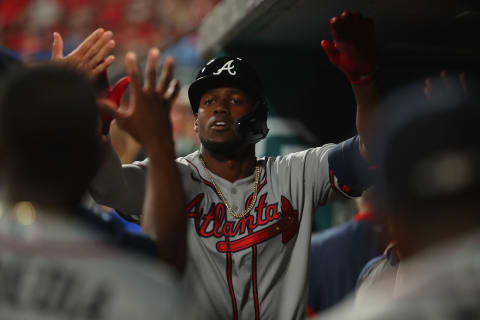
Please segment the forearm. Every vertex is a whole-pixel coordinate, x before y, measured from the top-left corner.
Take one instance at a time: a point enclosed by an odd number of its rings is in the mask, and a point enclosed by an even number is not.
[[[185,264],[186,228],[186,221],[184,213],[185,203],[182,185],[180,175],[174,160],[175,156],[173,141],[163,141],[160,143],[155,143],[150,147],[146,147],[146,151],[149,157],[149,165],[147,173],[146,186],[146,196],[144,206],[144,216],[142,220],[142,226],[145,232],[153,234],[156,236],[158,246],[161,258],[173,265],[182,273]]]
[[[123,167],[110,142],[109,141],[105,148],[104,158],[100,168],[89,186],[89,191],[96,202],[113,208],[124,214],[140,215],[142,212],[142,208],[144,196],[144,188],[145,182],[144,171],[142,168],[132,165]]]
[[[367,84],[351,84],[357,104],[356,121],[356,125],[357,131],[360,137],[360,143],[359,147],[363,158],[368,160],[367,146],[368,146],[372,136],[372,118],[380,99],[377,88],[374,81]]]

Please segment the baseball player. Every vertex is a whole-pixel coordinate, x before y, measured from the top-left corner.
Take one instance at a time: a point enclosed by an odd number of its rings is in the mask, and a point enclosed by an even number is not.
[[[99,165],[102,154],[98,112],[94,91],[89,81],[76,71],[57,66],[40,66],[20,71],[4,85],[0,102],[0,131],[2,154],[2,190],[0,208],[0,319],[70,319],[195,319],[195,308],[183,308],[185,300],[194,303],[177,275],[183,270],[185,251],[185,219],[180,219],[184,206],[178,172],[174,164],[174,148],[163,91],[160,86],[155,92],[155,80],[148,82],[145,92],[140,90],[134,56],[128,55],[127,68],[132,78],[132,103],[125,107],[126,114],[121,118],[125,128],[135,127],[130,132],[144,144],[151,160],[149,167],[146,210],[155,212],[156,217],[180,235],[172,239],[162,238],[169,246],[156,245],[151,239],[127,233],[107,215],[99,216],[78,206]],[[166,200],[173,200],[169,207],[163,206]],[[168,263],[159,262],[159,257]],[[143,126],[135,125],[138,120]]]
[[[375,64],[373,22],[359,15],[346,12],[330,21],[335,44],[325,41],[322,45],[331,62],[337,65],[350,80],[358,103],[357,125],[360,135],[336,145],[330,144],[279,157],[256,158],[254,145],[267,135],[267,105],[261,82],[254,70],[245,60],[237,57],[223,57],[212,60],[205,65],[189,88],[189,98],[195,118],[194,128],[201,141],[201,150],[177,159],[187,203],[185,214],[187,221],[189,273],[194,277],[199,298],[206,309],[202,315],[208,319],[302,319],[306,311],[307,274],[312,216],[316,208],[339,194],[349,197],[360,195],[366,185],[366,179],[358,172],[366,172],[367,165],[364,159],[369,136],[368,118],[377,101],[376,89],[373,83]],[[102,168],[89,189],[98,202],[114,208],[130,219],[141,221],[146,231],[159,230],[156,220],[147,214],[142,217],[142,202],[146,173],[150,169],[149,159],[122,167],[115,153],[110,149]]]

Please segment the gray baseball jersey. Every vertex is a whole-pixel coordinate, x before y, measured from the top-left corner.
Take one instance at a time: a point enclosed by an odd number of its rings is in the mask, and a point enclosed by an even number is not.
[[[0,212],[0,319],[5,320],[23,319],[38,320],[76,319],[81,320],[184,319],[193,319],[192,309],[184,309],[185,301],[191,301],[177,274],[169,267],[161,263],[151,255],[148,245],[148,239],[139,239],[137,246],[117,245],[110,232],[112,225],[97,223],[96,218],[50,211],[46,213],[25,203],[14,210]]]
[[[199,158],[199,151],[177,160],[188,203],[186,213],[188,220],[188,247],[190,263],[189,273],[195,279],[197,292],[202,305],[208,307],[203,316],[209,319],[300,319],[304,317],[306,308],[308,265],[312,217],[317,206],[324,204],[335,194],[334,189],[348,191],[349,187],[340,184],[329,163],[329,154],[336,150],[343,153],[346,148],[333,144],[283,156],[256,159],[261,168],[258,196],[253,210],[245,217],[238,219],[228,213]],[[114,154],[110,153],[103,168],[91,187],[91,193],[97,201],[115,208],[125,216],[138,219],[142,209],[145,178],[145,170],[148,165],[148,160],[121,167]],[[254,175],[239,180],[232,183],[210,172],[213,178],[235,211],[240,212],[248,207],[253,197]],[[352,150],[358,150],[356,139]]]

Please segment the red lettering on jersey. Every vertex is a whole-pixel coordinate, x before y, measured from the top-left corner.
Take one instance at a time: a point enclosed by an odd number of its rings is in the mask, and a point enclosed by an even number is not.
[[[266,217],[265,221],[263,218],[263,210],[265,207],[265,201],[267,194],[268,193],[261,195],[259,202],[257,206],[254,210],[256,213],[257,219],[257,223],[261,225],[263,225],[269,222],[268,218]]]
[[[230,238],[245,234],[248,234],[244,237],[225,244],[223,240],[217,244],[217,248],[222,252],[231,250],[234,252],[259,243],[282,233],[282,241],[286,244],[298,231],[298,212],[294,209],[289,200],[285,197],[281,196],[281,208],[282,212],[279,212],[279,203],[268,204],[267,201],[268,192],[258,197],[258,204],[250,214],[238,220],[231,221],[227,221],[227,209],[224,203],[211,203],[207,213],[204,216],[201,207],[204,198],[204,194],[200,194],[193,198],[191,202],[187,205],[187,216],[194,219],[197,232],[201,237]],[[246,202],[245,207],[248,207],[253,198],[251,195]],[[268,224],[271,225],[261,230],[255,231],[259,226],[263,226]],[[230,244],[237,243],[235,247]]]
[[[253,226],[254,222],[254,217],[250,215],[248,215],[239,220],[235,227],[234,232],[234,234],[242,234],[244,233]]]
[[[235,235],[234,231],[233,233],[234,226],[234,222],[231,222],[227,221],[224,226],[223,230],[223,234],[230,237]]]
[[[199,194],[188,204],[186,210],[188,218],[189,217],[195,218],[195,219],[200,217],[202,212],[200,208],[201,203],[204,197],[204,194],[202,193],[200,194]]]
[[[212,204],[207,214],[207,215],[196,220],[196,222],[200,223],[199,227],[197,227],[197,231],[201,236],[205,237],[209,237],[213,235],[214,235],[215,228],[213,226],[212,231],[207,231],[207,229],[211,222],[213,222],[215,217],[213,213],[214,211],[215,206],[216,205]],[[203,220],[200,224],[201,219],[203,219]]]
[[[237,252],[253,246],[270,239],[281,233],[282,242],[286,243],[292,239],[297,233],[299,228],[298,213],[293,207],[288,199],[282,196],[281,198],[282,208],[281,219],[277,222],[265,228],[235,240],[231,241],[227,239],[226,241],[219,241],[216,246],[218,251],[223,252]]]
[[[187,217],[192,218],[194,219],[195,223],[196,230],[198,231],[200,226],[199,224],[200,222],[200,218],[203,212],[200,208],[201,203],[204,197],[204,193],[201,193],[196,196],[187,206],[186,210],[187,214]]]
[[[266,210],[266,214],[270,217],[270,221],[271,220],[279,219],[281,216],[280,212],[278,210],[278,205],[279,204],[275,203],[267,206]]]
[[[219,203],[215,205],[215,236],[218,237],[223,237],[222,230],[222,226],[225,220],[226,211],[226,207],[223,203]]]

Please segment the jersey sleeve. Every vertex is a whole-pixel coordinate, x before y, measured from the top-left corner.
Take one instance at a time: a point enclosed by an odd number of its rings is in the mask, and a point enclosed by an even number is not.
[[[357,173],[360,168],[367,170],[368,166],[359,153],[358,144],[358,136],[336,145],[334,144],[328,144],[320,147],[308,149],[304,151],[294,153],[277,158],[274,165],[278,168],[273,168],[279,175],[277,183],[287,186],[289,190],[285,190],[287,194],[291,194],[293,198],[299,201],[313,202],[315,206],[324,205],[335,196],[340,194],[348,198],[358,196],[366,189],[369,184],[366,173],[365,175]]]
[[[336,146],[333,144],[328,144],[323,146],[305,150],[278,157],[272,163],[272,183],[278,187],[283,195],[289,195],[292,201],[299,203],[311,203],[315,206],[324,205],[330,197],[332,192],[328,172],[329,172],[328,157],[329,152]]]
[[[330,184],[333,190],[338,192],[348,198],[355,197],[359,197],[363,192],[367,188],[371,185],[373,174],[375,169],[366,162],[361,155],[359,149],[359,135],[342,142],[334,147],[329,153],[328,159]]]
[[[89,188],[89,192],[96,202],[113,208],[124,217],[132,221],[138,222],[141,215],[145,191],[145,169],[147,161],[126,165],[122,165],[111,144],[109,142],[105,155],[104,161],[96,176],[93,180]]]
[[[142,213],[145,194],[146,172],[148,165],[148,158],[142,161],[137,161],[131,164],[122,165],[110,142],[105,153],[104,161],[96,176],[91,183],[89,187],[89,192],[93,199],[98,203],[115,209],[123,218],[139,224]],[[191,173],[189,166],[181,162],[179,157],[176,163],[182,177]]]

